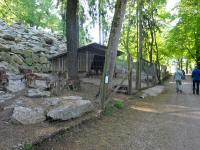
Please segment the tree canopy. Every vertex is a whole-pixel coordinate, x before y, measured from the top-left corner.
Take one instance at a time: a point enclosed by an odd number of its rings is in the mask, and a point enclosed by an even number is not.
[[[178,13],[172,16],[166,9],[167,0],[142,0],[142,13],[143,47],[143,53],[142,51],[143,58],[151,62],[155,62],[157,58],[156,57],[157,51],[159,51],[159,61],[164,64],[168,62],[171,59],[177,60],[185,59],[199,63],[200,61],[200,12],[200,2],[197,0],[180,0],[178,5],[173,9],[176,9]],[[65,35],[66,30],[65,25],[66,15],[64,10],[67,8],[67,0],[59,0],[55,1],[53,0],[2,0],[0,3],[0,17],[9,23],[17,22],[21,22],[37,28],[41,27]],[[93,40],[91,36],[91,30],[94,26],[98,27],[99,35],[99,42],[106,45],[107,44],[111,26],[111,22],[114,11],[115,0],[87,0],[89,1],[79,0],[79,37],[80,45],[84,45],[91,42]],[[128,43],[131,55],[136,61],[137,53],[138,37],[137,33],[138,29],[137,24],[138,20],[137,15],[137,3],[139,0],[129,0],[127,5],[125,19],[123,22],[123,28],[120,40],[120,49],[126,52],[127,33],[129,34],[128,39]],[[168,25],[175,20],[177,22],[174,26]]]

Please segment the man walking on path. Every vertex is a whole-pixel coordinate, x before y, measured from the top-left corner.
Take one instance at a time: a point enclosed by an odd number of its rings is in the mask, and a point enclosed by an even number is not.
[[[181,85],[182,85],[183,74],[181,70],[178,68],[177,69],[174,75],[174,79],[176,82],[176,90],[177,94],[178,92],[182,93]]]
[[[193,87],[193,93],[194,95],[196,90],[196,94],[199,95],[199,90],[200,76],[200,65],[198,65],[192,72]]]

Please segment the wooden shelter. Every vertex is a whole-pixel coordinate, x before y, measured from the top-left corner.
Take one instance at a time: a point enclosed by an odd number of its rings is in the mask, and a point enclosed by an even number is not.
[[[88,73],[94,71],[97,73],[100,71],[101,73],[103,70],[103,69],[105,58],[105,54],[106,46],[101,45],[96,43],[94,43],[78,48],[78,71],[80,72],[84,72]],[[67,61],[68,53],[66,52],[59,54],[49,59],[52,73],[53,72],[60,72],[64,73],[67,72]],[[120,51],[118,51],[118,56],[122,54],[122,52]]]

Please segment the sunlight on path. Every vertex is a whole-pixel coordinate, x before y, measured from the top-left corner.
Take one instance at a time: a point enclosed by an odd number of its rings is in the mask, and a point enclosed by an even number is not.
[[[136,99],[126,100],[128,103],[126,108],[115,113],[111,116],[105,116],[99,121],[87,123],[78,129],[81,132],[70,132],[60,138],[56,138],[43,144],[38,150],[52,150],[50,149],[59,150],[69,149],[78,150],[88,150],[92,149],[99,150],[166,150],[199,150],[200,144],[200,96],[193,95],[191,89],[191,82],[189,79],[183,83],[183,94],[177,94],[175,91],[175,83],[172,81],[165,86],[166,91],[159,95]]]

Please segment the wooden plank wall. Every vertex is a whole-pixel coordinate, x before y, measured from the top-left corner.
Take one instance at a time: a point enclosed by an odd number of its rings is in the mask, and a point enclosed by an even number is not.
[[[79,53],[78,56],[78,71],[81,72],[89,72],[91,68],[91,67],[94,57],[95,54],[87,51],[83,53]],[[61,56],[50,61],[51,69],[51,71],[56,72],[67,72],[67,55],[62,55],[64,56]]]
[[[50,67],[52,72],[67,72],[67,56],[65,55],[54,59],[50,61],[50,66],[52,67]]]

